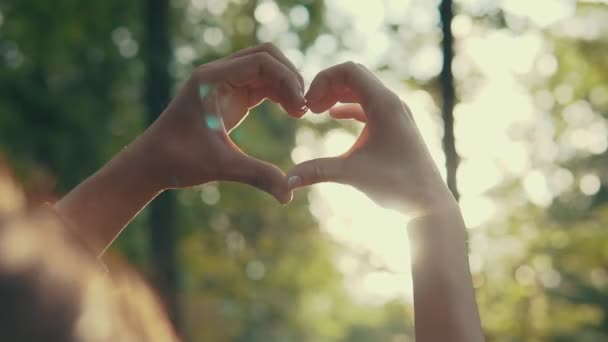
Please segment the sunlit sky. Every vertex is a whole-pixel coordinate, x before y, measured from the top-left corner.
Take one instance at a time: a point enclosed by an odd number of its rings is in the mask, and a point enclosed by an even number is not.
[[[548,206],[554,196],[572,186],[575,181],[570,171],[553,167],[539,168],[534,161],[541,160],[548,165],[572,151],[602,152],[608,147],[606,123],[583,102],[572,104],[567,116],[573,123],[566,142],[554,141],[554,128],[548,112],[556,102],[569,103],[573,89],[567,85],[532,94],[521,76],[532,76],[540,83],[557,71],[557,61],[548,42],[544,41],[542,31],[551,29],[559,34],[598,35],[600,28],[588,27],[584,21],[573,19],[577,2],[568,0],[461,0],[456,2],[465,11],[454,18],[453,29],[457,41],[454,71],[462,100],[455,108],[457,149],[462,158],[458,176],[462,211],[468,227],[473,233],[470,259],[473,272],[480,271],[488,251],[488,243],[483,233],[488,222],[504,213],[487,192],[505,180],[520,179],[527,200],[541,207]],[[304,25],[308,19],[306,13],[297,9],[283,16],[273,2],[261,3],[254,16],[262,26],[257,38],[276,42],[302,71],[308,84],[322,68],[354,59],[373,69],[387,62],[391,70],[377,73],[411,108],[421,131],[440,170],[444,173],[444,160],[441,144],[442,129],[439,109],[426,91],[407,88],[402,79],[428,80],[439,73],[441,65],[438,1],[415,0],[352,1],[348,0],[327,0],[327,23],[345,47],[341,47],[335,36],[322,34],[308,50],[299,52],[294,34],[282,30],[287,20]],[[365,196],[352,188],[335,184],[315,185],[310,194],[310,209],[329,238],[340,243],[335,263],[345,276],[345,285],[356,300],[369,304],[381,304],[391,299],[412,300],[409,248],[406,230],[407,218],[378,207]],[[344,129],[336,129],[319,138],[311,129],[301,128],[297,135],[297,145],[291,153],[294,164],[316,157],[337,155],[345,151],[357,138]],[[516,34],[508,29],[487,29],[476,25],[468,15],[488,12],[500,7],[509,15],[507,23],[510,29],[521,27],[522,20],[532,24],[524,31]],[[579,180],[580,191],[590,196],[599,190],[598,175],[590,174]],[[404,24],[408,28],[389,33],[385,23]],[[307,115],[312,122],[328,120],[327,116]],[[474,71],[479,75],[475,82],[471,82],[469,75]],[[523,134],[533,134],[534,146],[530,146],[528,137]],[[352,28],[344,30],[346,23],[352,23]],[[418,35],[426,40],[416,41]]]

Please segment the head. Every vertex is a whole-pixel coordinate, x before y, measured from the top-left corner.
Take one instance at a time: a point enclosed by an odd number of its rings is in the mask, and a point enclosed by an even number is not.
[[[175,336],[157,298],[136,273],[118,262],[112,264],[112,272],[108,274],[95,256],[65,227],[63,222],[49,210],[43,209],[28,212],[24,194],[11,177],[5,166],[0,161],[0,303],[0,340],[17,341],[176,341]]]

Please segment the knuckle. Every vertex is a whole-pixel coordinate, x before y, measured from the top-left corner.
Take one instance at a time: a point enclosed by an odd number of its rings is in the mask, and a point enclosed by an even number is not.
[[[372,74],[372,72],[364,65],[360,63],[355,63],[355,65],[356,69],[360,71],[365,72]]]
[[[279,49],[273,43],[269,42],[265,42],[259,45],[260,49],[267,52],[272,53],[279,51]]]
[[[353,72],[359,68],[357,64],[355,62],[351,61],[347,61],[340,66],[343,71],[347,73]]]
[[[266,51],[261,51],[253,55],[257,63],[262,65],[270,63],[272,60],[272,56]]]
[[[360,69],[356,62],[351,61],[347,61],[339,66],[338,70],[345,82],[347,82],[351,80],[353,74],[360,71]]]
[[[287,91],[287,92],[291,91],[296,88],[297,81],[293,76],[286,72],[282,70],[277,70],[276,75],[273,80],[270,81],[278,88],[277,90],[283,91]]]
[[[312,165],[312,169],[311,171],[313,178],[314,179],[319,181],[325,179],[325,174],[324,170],[320,165],[316,164],[314,165]]]
[[[331,79],[332,70],[330,69],[326,69],[320,72],[319,72],[315,78],[316,80],[321,81],[321,80],[326,81]]]
[[[348,61],[344,63],[345,68],[350,69],[354,69],[358,67],[357,63],[356,63],[353,61]]]
[[[287,78],[283,75],[279,75],[276,79],[275,84],[276,87],[279,91],[287,89],[290,85]]]
[[[200,65],[193,71],[192,76],[196,81],[201,81],[205,79],[209,71],[210,67],[208,64],[202,64],[204,65]]]
[[[212,86],[212,87],[223,82],[223,79],[227,77],[223,71],[225,67],[224,63],[216,62],[201,65],[194,69],[190,77],[189,82],[193,82],[199,85],[206,84]],[[225,75],[221,77],[218,75]]]
[[[256,69],[255,69],[258,76],[262,76],[267,70],[269,63],[270,65],[271,58],[270,54],[264,51],[256,53],[255,53],[252,57]]]

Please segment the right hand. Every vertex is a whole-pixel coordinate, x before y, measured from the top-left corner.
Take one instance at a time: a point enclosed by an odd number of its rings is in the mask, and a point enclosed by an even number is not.
[[[305,97],[310,110],[316,113],[320,113],[330,109],[329,114],[336,119],[354,119],[366,124],[363,131],[352,147],[345,153],[336,157],[315,159],[296,165],[287,173],[289,190],[321,182],[336,182],[350,185],[362,191],[379,204],[408,214],[421,215],[444,208],[455,203],[439,173],[418,130],[409,108],[400,100],[398,96],[384,86],[373,74],[360,64],[348,62],[325,70],[315,77]],[[333,107],[337,102],[349,103],[338,107]]]
[[[155,179],[161,188],[185,188],[213,181],[235,181],[251,185],[269,193],[282,203],[288,202],[292,195],[286,188],[285,175],[278,167],[245,154],[231,140],[228,133],[247,117],[248,111],[267,98],[279,104],[292,116],[298,118],[306,111],[303,90],[303,79],[291,62],[274,45],[265,44],[242,50],[234,54],[198,67],[156,122],[144,133],[135,154],[145,161],[139,164],[147,166],[144,174]]]

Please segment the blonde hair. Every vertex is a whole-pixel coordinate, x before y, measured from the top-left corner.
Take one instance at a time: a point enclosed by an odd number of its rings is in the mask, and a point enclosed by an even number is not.
[[[28,212],[24,194],[0,158],[0,300],[2,304],[0,311],[0,341],[23,341],[174,341],[178,340],[156,296],[137,273],[120,261],[114,260],[110,266],[111,272],[107,272],[94,254],[67,228],[65,223],[49,207]]]

